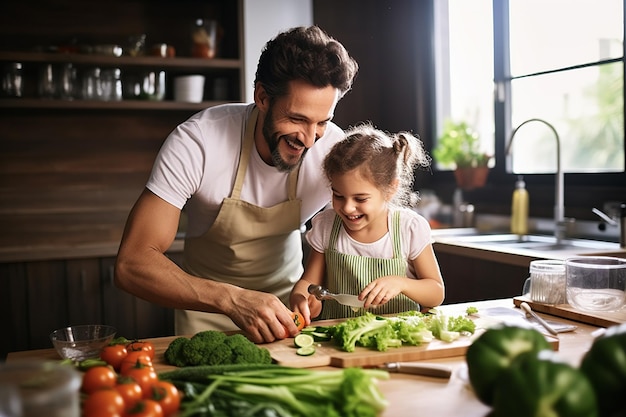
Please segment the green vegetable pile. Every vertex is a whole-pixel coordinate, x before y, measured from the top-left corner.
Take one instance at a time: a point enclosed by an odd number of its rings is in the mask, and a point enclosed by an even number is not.
[[[386,371],[374,369],[348,368],[337,370],[316,370],[285,367],[278,365],[226,365],[222,366],[201,366],[182,368],[159,374],[159,379],[173,382],[184,394],[178,417],[203,416],[241,416],[258,417],[265,416],[288,417],[376,417],[386,408],[387,403],[376,385],[377,380],[388,379],[389,375]]]
[[[197,333],[190,338],[180,337],[172,340],[164,354],[165,361],[169,364],[180,367],[204,365],[249,364],[270,364],[272,360],[268,349],[259,347],[244,336],[240,334],[227,335],[222,332],[213,330],[205,330]]]
[[[470,383],[477,396],[484,404],[492,406],[491,416],[526,417],[626,417],[626,402],[622,397],[626,392],[626,323],[608,329],[605,334],[596,339],[583,358],[579,369],[561,360],[542,334],[534,329],[509,326],[502,326],[489,329],[471,344],[466,354]]]
[[[416,311],[409,311],[393,316],[379,316],[367,311],[361,316],[348,319],[336,325],[312,327],[310,333],[317,340],[322,340],[321,335],[327,334],[343,351],[352,352],[359,346],[385,351],[390,348],[406,345],[415,346],[431,342],[434,338],[449,342],[456,340],[463,334],[473,334],[475,330],[475,323],[469,318],[465,316],[450,317],[436,310],[426,314]]]

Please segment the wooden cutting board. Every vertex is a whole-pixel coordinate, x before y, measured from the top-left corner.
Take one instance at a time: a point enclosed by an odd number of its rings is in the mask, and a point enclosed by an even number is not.
[[[522,302],[527,302],[533,310],[543,313],[601,327],[608,327],[626,322],[626,308],[612,312],[588,312],[575,309],[568,304],[563,304],[553,305],[540,303],[532,301],[527,297],[519,296],[513,299],[515,305],[519,307]]]
[[[372,366],[392,362],[406,362],[435,359],[458,356],[463,356],[475,338],[479,337],[486,329],[482,328],[477,330],[473,336],[462,336],[454,342],[446,342],[436,339],[429,343],[419,346],[405,346],[397,348],[391,348],[384,352],[362,347],[357,347],[354,352],[346,352],[338,348],[331,342],[321,342],[316,347],[316,352],[310,356],[300,356],[296,354],[296,348],[293,342],[293,337],[261,346],[266,347],[276,363],[286,366],[302,368],[321,366],[330,366],[343,368],[350,367]],[[546,336],[554,350],[558,350],[558,338]],[[490,320],[489,324],[495,324],[495,320]]]

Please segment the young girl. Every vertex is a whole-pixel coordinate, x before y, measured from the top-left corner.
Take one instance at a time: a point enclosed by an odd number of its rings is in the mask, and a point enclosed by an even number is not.
[[[330,299],[323,304],[308,293],[309,284],[322,285],[334,293],[358,294],[359,299],[364,301],[364,308],[374,307],[377,314],[390,314],[411,310],[419,310],[420,306],[435,307],[444,300],[444,285],[432,245],[431,230],[427,221],[409,207],[418,200],[412,189],[414,169],[419,165],[428,166],[431,160],[425,153],[420,140],[408,133],[403,132],[390,136],[368,124],[363,124],[347,132],[347,137],[333,147],[324,160],[323,168],[332,190],[332,209],[325,209],[312,219],[312,229],[305,235],[311,249],[304,274],[291,291],[290,302],[293,310],[300,312],[308,325],[313,317],[319,316],[323,319],[353,317],[361,313]]]

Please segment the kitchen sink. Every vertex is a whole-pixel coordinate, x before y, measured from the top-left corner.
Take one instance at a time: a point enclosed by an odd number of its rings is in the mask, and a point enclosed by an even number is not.
[[[436,242],[465,246],[488,249],[501,252],[522,251],[545,252],[575,255],[593,255],[616,256],[624,257],[624,249],[620,250],[618,243],[578,238],[567,238],[558,242],[554,236],[534,234],[526,235],[518,235],[507,233],[481,233],[474,229],[457,229],[459,233],[455,234],[453,230],[440,233],[433,233]]]
[[[585,249],[592,249],[597,250],[612,249],[616,248],[615,243],[583,239],[564,239],[557,243],[555,236],[539,235],[490,234],[485,235],[463,236],[456,237],[455,240],[463,242],[488,244],[501,246],[504,245],[524,249],[549,250]]]

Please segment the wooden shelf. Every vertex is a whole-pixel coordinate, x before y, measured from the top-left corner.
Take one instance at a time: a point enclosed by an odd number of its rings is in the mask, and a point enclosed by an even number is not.
[[[227,103],[226,101],[204,101],[200,103],[195,103],[179,102],[167,100],[161,101],[139,100],[106,101],[86,100],[72,100],[50,99],[26,98],[10,98],[8,99],[0,99],[0,108],[9,109],[57,109],[61,110],[68,109],[93,110],[196,110],[200,110],[217,105]]]
[[[200,70],[204,71],[214,69],[239,69],[243,66],[240,59],[222,59],[221,58],[209,59],[182,57],[165,58],[152,56],[140,56],[136,57],[124,56],[119,57],[102,55],[86,54],[49,53],[41,52],[12,52],[0,51],[0,61],[40,63],[72,63],[78,65],[138,67],[143,67],[179,70]]]

